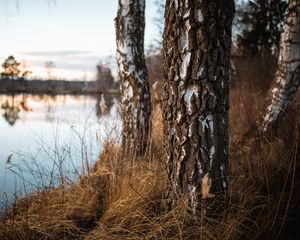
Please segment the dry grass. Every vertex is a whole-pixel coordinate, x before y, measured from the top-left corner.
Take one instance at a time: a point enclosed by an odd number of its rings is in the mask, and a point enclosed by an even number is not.
[[[203,211],[193,215],[184,200],[178,203],[172,211],[164,212],[160,207],[164,186],[165,174],[164,170],[162,144],[162,127],[160,111],[156,109],[153,125],[152,142],[147,155],[144,159],[125,159],[120,156],[118,147],[111,143],[107,143],[104,150],[90,175],[83,176],[74,184],[70,186],[63,186],[43,192],[39,192],[17,201],[0,223],[0,239],[149,239],[268,239],[285,238],[283,234],[291,234],[291,230],[283,231],[292,224],[291,213],[299,212],[299,193],[295,191],[300,187],[297,158],[299,143],[299,104],[296,103],[295,123],[293,134],[289,134],[289,139],[275,139],[271,142],[257,140],[254,146],[245,153],[241,154],[231,153],[229,178],[230,190],[226,209],[218,216],[213,216]],[[252,92],[246,88],[232,90],[231,99],[230,122],[230,135],[232,141],[237,140],[247,129],[256,116],[260,107],[258,102],[263,102],[262,94]]]
[[[103,197],[106,189],[109,184],[107,175],[99,172],[91,174],[88,178],[84,177],[72,186],[66,187],[61,186],[50,190],[37,192],[32,195],[22,199],[18,199],[8,211],[6,215],[0,224],[0,239],[77,239],[83,236],[95,226],[95,223],[103,213],[104,207]]]

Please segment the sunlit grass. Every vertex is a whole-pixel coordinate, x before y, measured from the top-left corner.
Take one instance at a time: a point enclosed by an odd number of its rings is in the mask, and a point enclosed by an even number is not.
[[[204,211],[193,214],[185,200],[179,201],[171,211],[166,212],[160,207],[165,184],[165,165],[163,161],[162,124],[160,108],[156,107],[153,116],[153,127],[151,144],[147,153],[143,159],[134,159],[123,157],[120,153],[120,146],[114,141],[106,141],[98,160],[93,166],[89,166],[90,171],[79,173],[78,180],[74,182],[62,181],[59,186],[36,192],[24,198],[17,199],[11,208],[7,209],[6,215],[0,223],[0,239],[181,239],[274,239],[278,238],[289,220],[290,209],[297,209],[299,180],[297,173],[299,167],[298,158],[299,134],[299,97],[295,104],[294,124],[292,134],[268,141],[257,138],[247,151],[240,151],[235,147],[231,147],[230,170],[228,178],[229,182],[229,195],[224,212],[214,217]],[[254,100],[263,103],[264,97],[244,87],[244,89],[232,89],[231,98],[230,121],[231,144],[241,137],[249,125],[257,116],[260,106],[254,104]]]

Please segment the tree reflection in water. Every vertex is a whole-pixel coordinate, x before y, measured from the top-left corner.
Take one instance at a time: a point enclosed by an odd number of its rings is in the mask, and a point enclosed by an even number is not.
[[[13,126],[20,117],[19,116],[19,112],[22,110],[27,112],[32,110],[28,105],[28,99],[24,94],[21,100],[21,101],[15,99],[15,95],[12,95],[11,98],[7,98],[5,102],[1,105],[1,107],[4,111],[3,115],[2,115],[4,118],[9,124],[9,125]]]
[[[11,126],[15,125],[17,121],[24,120],[24,116],[26,116],[21,113],[33,111],[32,106],[34,109],[36,115],[30,115],[29,119],[30,118],[43,117],[47,121],[51,122],[54,120],[54,116],[57,116],[65,120],[69,117],[75,112],[82,108],[87,109],[91,104],[95,105],[93,109],[97,118],[100,119],[101,117],[109,115],[112,107],[115,104],[118,110],[119,103],[117,99],[115,99],[119,97],[111,94],[101,94],[95,96],[73,95],[28,95],[14,94],[12,95],[0,95],[0,106],[2,111],[1,113],[6,122],[8,122]],[[65,117],[66,114],[68,117]]]
[[[97,99],[95,108],[96,110],[96,115],[99,119],[102,116],[106,115],[110,112],[109,111],[114,103],[115,96],[114,96],[110,94],[106,94],[108,95],[100,94],[102,95],[97,95]]]

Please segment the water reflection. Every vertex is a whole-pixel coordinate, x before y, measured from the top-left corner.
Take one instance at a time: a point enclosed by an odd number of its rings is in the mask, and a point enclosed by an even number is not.
[[[15,95],[11,95],[4,99],[4,101],[1,105],[1,109],[5,110],[4,111],[4,113],[2,115],[4,118],[9,124],[9,125],[13,126],[20,117],[19,116],[19,112],[21,111],[25,111],[27,112],[32,111],[32,107],[31,109],[28,105],[28,97],[27,97],[23,95],[21,100],[17,98],[16,100]]]
[[[115,99],[112,95],[108,95],[100,94],[102,95],[98,95],[97,98],[95,109],[96,109],[96,116],[99,117],[104,116],[102,115],[107,115],[109,111],[113,105],[115,103],[116,103]]]
[[[97,159],[103,143],[107,138],[119,140],[122,124],[119,114],[118,100],[115,97],[107,95],[103,96],[63,95],[52,96],[48,95],[23,95],[0,95],[0,133],[0,209],[2,192],[11,197],[16,191],[19,195],[24,190],[23,181],[18,180],[18,171],[25,174],[26,188],[32,190],[36,189],[41,186],[48,186],[51,181],[47,174],[48,171],[55,173],[59,172],[58,166],[62,166],[65,173],[81,172],[83,168],[83,161],[91,163]],[[42,172],[39,177],[32,178],[32,170]]]
[[[103,95],[103,94],[91,97],[84,96],[80,95],[72,95],[74,96],[66,95],[25,95],[27,94],[17,95],[14,94],[10,95],[0,95],[0,106],[3,111],[2,115],[6,122],[11,126],[15,125],[18,120],[22,120],[22,117],[19,116],[23,114],[23,118],[26,117],[26,112],[30,112],[35,111],[39,112],[42,104],[46,109],[45,113],[45,121],[52,121],[58,106],[62,106],[66,105],[68,99],[68,103],[72,109],[72,105],[82,100],[85,105],[89,104],[90,100],[96,100],[95,109],[95,114],[97,118],[107,115],[114,104],[118,104],[118,101],[115,96],[111,95]],[[70,101],[70,96],[72,99],[73,104]]]

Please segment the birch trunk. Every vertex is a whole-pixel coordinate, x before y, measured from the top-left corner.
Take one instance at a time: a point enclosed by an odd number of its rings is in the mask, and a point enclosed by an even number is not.
[[[300,0],[289,0],[287,19],[282,34],[281,33],[280,52],[278,62],[278,66],[273,85],[269,93],[268,105],[259,124],[260,133],[276,132],[279,122],[283,114],[291,104],[300,82]]]
[[[144,39],[145,17],[145,0],[119,0],[117,17],[115,20],[117,48],[117,60],[121,85],[123,126],[122,139],[124,154],[137,156],[144,154],[148,142],[149,136],[151,107],[148,78],[145,62],[144,53]]]
[[[187,0],[183,1],[177,0],[167,0],[166,4],[164,38],[164,88],[165,92],[163,104],[165,146],[167,153],[168,175],[165,199],[166,207],[171,208],[174,200],[180,196],[185,195],[189,196],[191,207],[195,210],[201,199],[226,195],[227,189],[226,177],[228,164],[228,120],[229,98],[229,76],[232,22],[234,14],[234,0]]]

